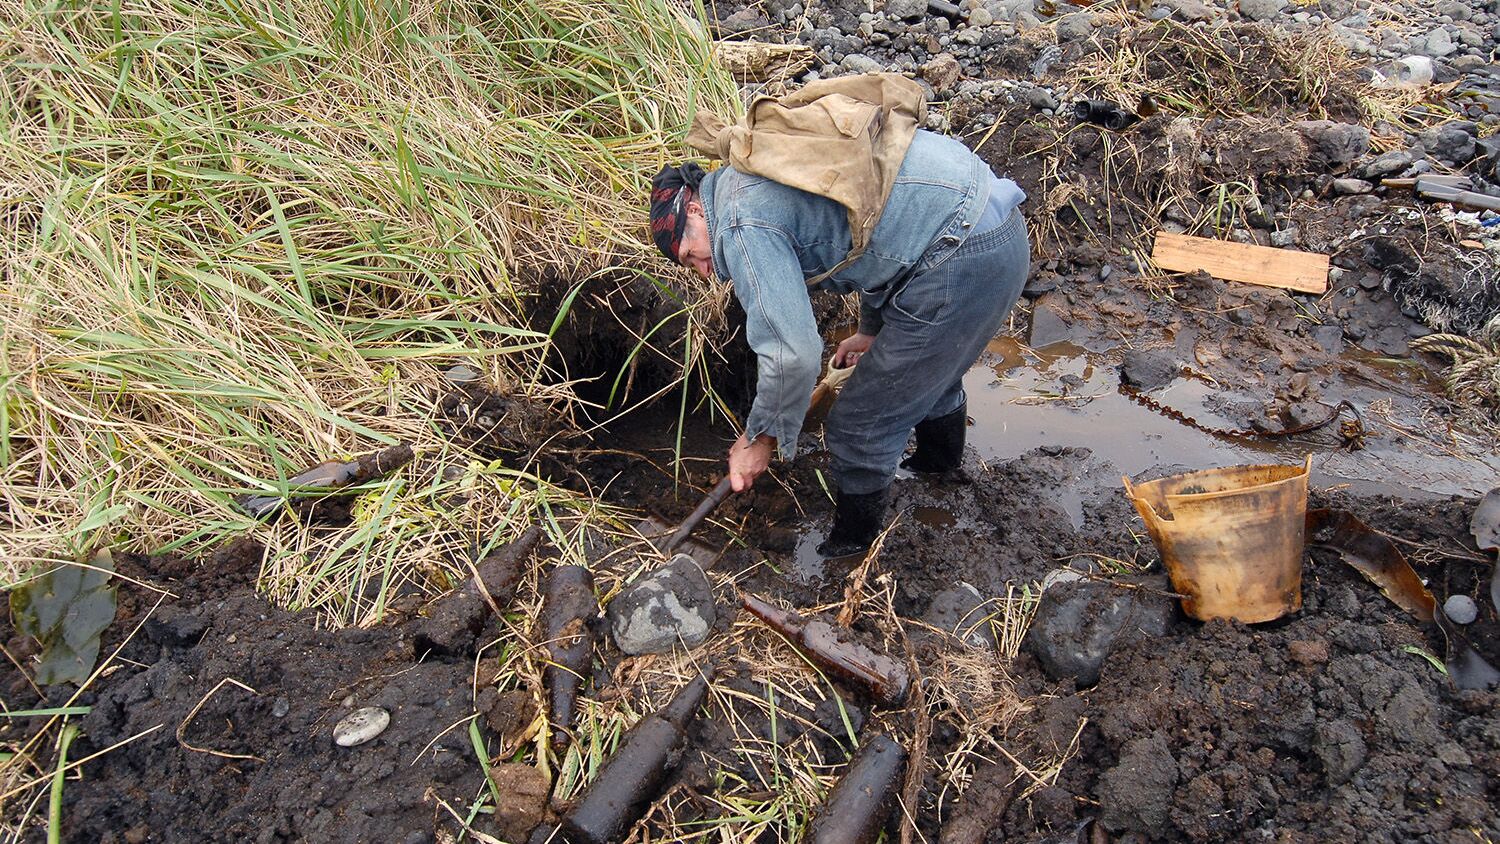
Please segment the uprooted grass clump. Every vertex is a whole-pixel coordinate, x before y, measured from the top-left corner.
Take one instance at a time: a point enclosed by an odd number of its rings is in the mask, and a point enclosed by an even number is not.
[[[0,10],[0,193],[0,496],[0,581],[15,583],[30,566],[106,544],[191,553],[248,530],[269,547],[263,570],[272,595],[292,607],[318,607],[337,623],[369,623],[398,584],[433,591],[450,583],[456,561],[541,521],[563,547],[575,544],[549,515],[559,508],[593,512],[588,500],[539,481],[525,457],[497,463],[456,447],[438,433],[444,368],[466,361],[509,398],[565,410],[575,396],[542,367],[550,336],[527,318],[532,299],[562,300],[566,291],[541,290],[535,278],[582,284],[597,270],[641,256],[639,196],[695,108],[735,109],[734,84],[713,63],[700,27],[665,0],[517,4],[476,0],[442,5],[324,2],[200,4],[170,0],[135,0],[111,6],[12,3]],[[293,520],[260,526],[231,505],[236,492],[276,490],[303,467],[401,441],[414,444],[419,459],[392,478],[368,485],[344,528],[319,532]],[[682,297],[682,319],[719,300],[689,289]],[[462,490],[467,507],[439,506]]]

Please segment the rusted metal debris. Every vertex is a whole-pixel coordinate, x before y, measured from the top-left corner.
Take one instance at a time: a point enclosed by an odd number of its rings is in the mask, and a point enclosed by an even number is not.
[[[1394,543],[1348,512],[1316,508],[1307,512],[1307,528],[1311,544],[1337,551],[1345,561],[1372,581],[1395,603],[1421,620],[1435,622],[1446,639],[1446,669],[1451,680],[1459,689],[1481,689],[1500,683],[1500,671],[1475,647],[1474,636],[1486,635],[1492,638],[1497,625],[1495,606],[1485,607],[1481,619],[1470,625],[1457,625],[1437,608],[1436,602]]]
[[[475,637],[480,634],[487,616],[501,611],[512,602],[523,575],[523,564],[529,559],[544,536],[543,528],[532,526],[516,539],[475,563],[476,580],[472,577],[458,589],[437,601],[418,625],[413,637],[414,650],[419,656],[428,652],[448,655],[468,655],[474,653]]]
[[[571,844],[612,844],[621,840],[657,796],[668,776],[680,763],[687,742],[686,730],[706,699],[713,672],[711,668],[687,685],[665,707],[641,720],[622,740],[620,746],[572,809],[565,814],[559,829],[562,839]]]
[[[908,698],[911,685],[908,669],[889,655],[878,653],[863,645],[847,638],[847,634],[825,621],[807,619],[795,612],[782,610],[756,596],[741,594],[741,601],[745,608],[783,636],[814,663],[837,678],[866,690],[879,705],[895,708],[904,705]]]
[[[350,461],[325,461],[286,480],[290,497],[300,492],[322,493],[363,483],[391,473],[412,461],[415,455],[410,444],[401,445],[362,455]],[[236,505],[253,518],[260,518],[272,514],[289,499],[280,495],[246,495],[236,499]]]
[[[549,658],[543,670],[543,682],[548,691],[549,716],[552,731],[551,742],[555,751],[564,748],[571,735],[579,693],[591,671],[595,636],[591,625],[599,612],[592,576],[588,569],[575,565],[558,565],[548,575],[540,623],[541,640],[545,643]]]
[[[871,844],[876,841],[895,803],[906,762],[906,749],[885,734],[877,734],[866,740],[854,756],[845,774],[835,786],[811,822],[804,840],[805,844]]]
[[[1306,424],[1275,430],[1260,428],[1244,429],[1209,426],[1179,410],[1163,405],[1150,396],[1132,387],[1122,384],[1119,389],[1127,398],[1151,410],[1204,433],[1226,439],[1249,441],[1280,438],[1309,433],[1329,425],[1347,412],[1351,418],[1341,422],[1338,430],[1343,446],[1352,451],[1363,448],[1366,431],[1359,411],[1350,401],[1342,400],[1332,407],[1325,417]]]

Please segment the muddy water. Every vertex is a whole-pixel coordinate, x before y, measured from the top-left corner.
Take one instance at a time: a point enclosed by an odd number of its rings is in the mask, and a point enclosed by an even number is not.
[[[1500,460],[1493,455],[1455,455],[1421,439],[1385,431],[1364,450],[1351,452],[1338,448],[1331,433],[1262,442],[1231,441],[1191,428],[1135,403],[1119,392],[1118,368],[1106,357],[1064,342],[1033,351],[1006,337],[999,337],[965,379],[972,419],[969,441],[986,461],[1006,461],[1037,447],[1079,446],[1091,449],[1095,459],[1108,462],[1125,475],[1186,470],[1244,463],[1299,463],[1307,452],[1313,455],[1312,483],[1321,487],[1345,486],[1355,493],[1413,498],[1484,494],[1500,477]],[[1211,401],[1252,401],[1250,394],[1238,394],[1231,386],[1181,378],[1152,396],[1210,427],[1240,427],[1211,409]],[[1383,394],[1376,388],[1354,402],[1362,406]],[[1350,359],[1350,367],[1369,367],[1370,361]],[[1392,380],[1409,377],[1399,370],[1389,373]]]

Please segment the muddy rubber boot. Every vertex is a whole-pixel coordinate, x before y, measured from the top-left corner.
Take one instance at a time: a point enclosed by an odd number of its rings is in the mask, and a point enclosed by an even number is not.
[[[841,491],[837,494],[835,511],[832,526],[826,539],[817,546],[818,553],[825,558],[835,558],[863,552],[868,549],[882,528],[888,488],[865,494],[848,494]]]
[[[967,420],[965,403],[955,410],[943,416],[922,421],[915,426],[916,447],[913,454],[900,462],[901,468],[920,473],[941,473],[952,472],[960,468],[965,443]]]

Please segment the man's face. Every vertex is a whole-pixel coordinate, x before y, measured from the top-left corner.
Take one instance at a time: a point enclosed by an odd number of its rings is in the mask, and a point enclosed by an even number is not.
[[[711,245],[708,234],[704,209],[699,201],[692,199],[686,203],[686,223],[678,251],[679,263],[693,270],[705,280],[711,279],[714,274]]]

